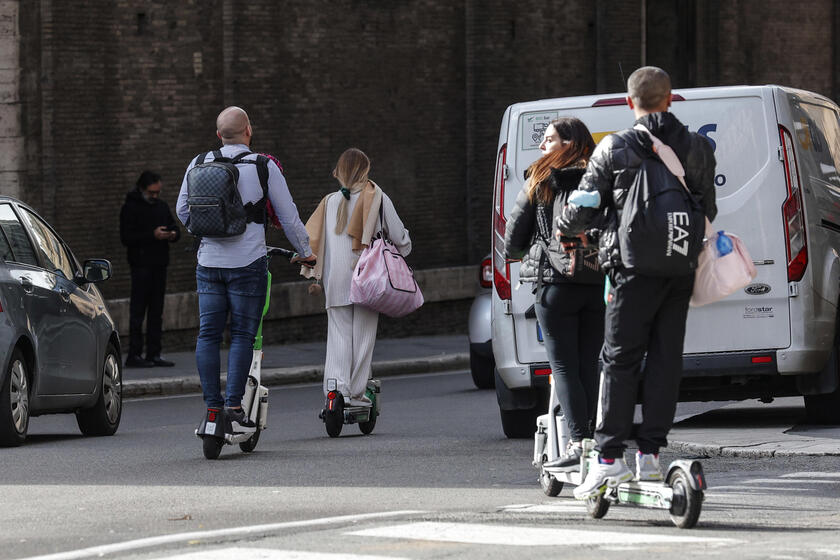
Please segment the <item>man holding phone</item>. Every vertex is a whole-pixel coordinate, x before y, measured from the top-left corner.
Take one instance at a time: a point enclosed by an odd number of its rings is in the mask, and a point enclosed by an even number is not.
[[[166,270],[169,260],[169,243],[180,240],[180,230],[166,202],[160,198],[162,184],[160,175],[148,170],[142,172],[136,183],[136,188],[128,193],[120,215],[120,234],[122,243],[126,246],[131,273],[130,315],[129,324],[129,346],[125,363],[126,367],[171,367],[175,364],[161,357],[162,320],[166,282]],[[146,318],[146,354],[143,358],[143,340],[142,325]]]

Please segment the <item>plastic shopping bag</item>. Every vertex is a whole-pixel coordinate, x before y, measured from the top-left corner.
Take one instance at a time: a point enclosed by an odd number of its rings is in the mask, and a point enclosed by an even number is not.
[[[695,277],[695,282],[690,304],[693,308],[719,301],[746,286],[755,278],[757,271],[747,250],[740,238],[734,234],[722,231],[714,232],[707,220],[707,233],[703,248],[699,256]]]

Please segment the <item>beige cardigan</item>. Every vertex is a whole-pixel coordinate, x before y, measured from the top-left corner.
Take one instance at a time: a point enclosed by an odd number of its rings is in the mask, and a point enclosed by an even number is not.
[[[353,239],[352,247],[354,251],[359,252],[369,246],[376,227],[379,211],[382,201],[382,189],[371,180],[364,188],[348,222],[347,232]],[[330,193],[324,197],[306,223],[306,229],[310,239],[310,246],[312,251],[317,257],[316,266],[311,268],[302,265],[300,273],[302,276],[320,281],[322,277],[326,220],[325,216],[327,199],[337,193]]]

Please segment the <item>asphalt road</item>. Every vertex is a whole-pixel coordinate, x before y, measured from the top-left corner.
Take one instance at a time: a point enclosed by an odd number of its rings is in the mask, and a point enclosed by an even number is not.
[[[836,557],[840,548],[840,462],[837,457],[799,457],[764,459],[711,458],[703,460],[710,486],[698,528],[689,531],[673,528],[666,511],[613,507],[603,520],[591,520],[566,488],[558,499],[542,495],[530,460],[533,443],[528,440],[508,440],[502,435],[494,392],[474,390],[468,372],[388,378],[383,381],[383,413],[372,436],[361,436],[355,426],[347,426],[341,439],[329,439],[316,415],[322,403],[320,386],[272,388],[269,425],[252,455],[227,446],[219,461],[206,461],[193,431],[204,410],[200,396],[127,401],[120,431],[111,438],[81,438],[71,415],[33,418],[28,442],[24,447],[0,450],[0,528],[0,558],[18,558],[67,552],[54,558],[110,557],[131,558],[301,558],[499,558],[546,555],[601,559],[607,551],[617,557],[661,558],[680,557],[805,558]]]

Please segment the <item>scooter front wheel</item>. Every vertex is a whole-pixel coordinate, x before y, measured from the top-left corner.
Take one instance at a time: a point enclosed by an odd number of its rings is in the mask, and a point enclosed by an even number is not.
[[[694,527],[699,519],[703,500],[703,492],[693,489],[689,480],[689,474],[685,472],[682,468],[677,468],[669,475],[667,483],[673,490],[673,494],[672,505],[669,512],[673,522],[677,527],[686,529]]]
[[[221,450],[224,445],[224,439],[206,435],[202,437],[203,453],[206,459],[211,460],[217,459],[220,455]]]
[[[564,483],[558,480],[544,469],[542,465],[540,467],[540,472],[539,481],[544,494],[550,497],[555,497],[559,495],[563,489]]]
[[[588,512],[592,518],[597,519],[603,518],[609,510],[610,502],[606,499],[604,495],[586,499],[586,507]]]
[[[260,436],[261,430],[257,429],[250,438],[244,441],[239,443],[239,446],[242,451],[248,453],[253,452],[257,445]]]

